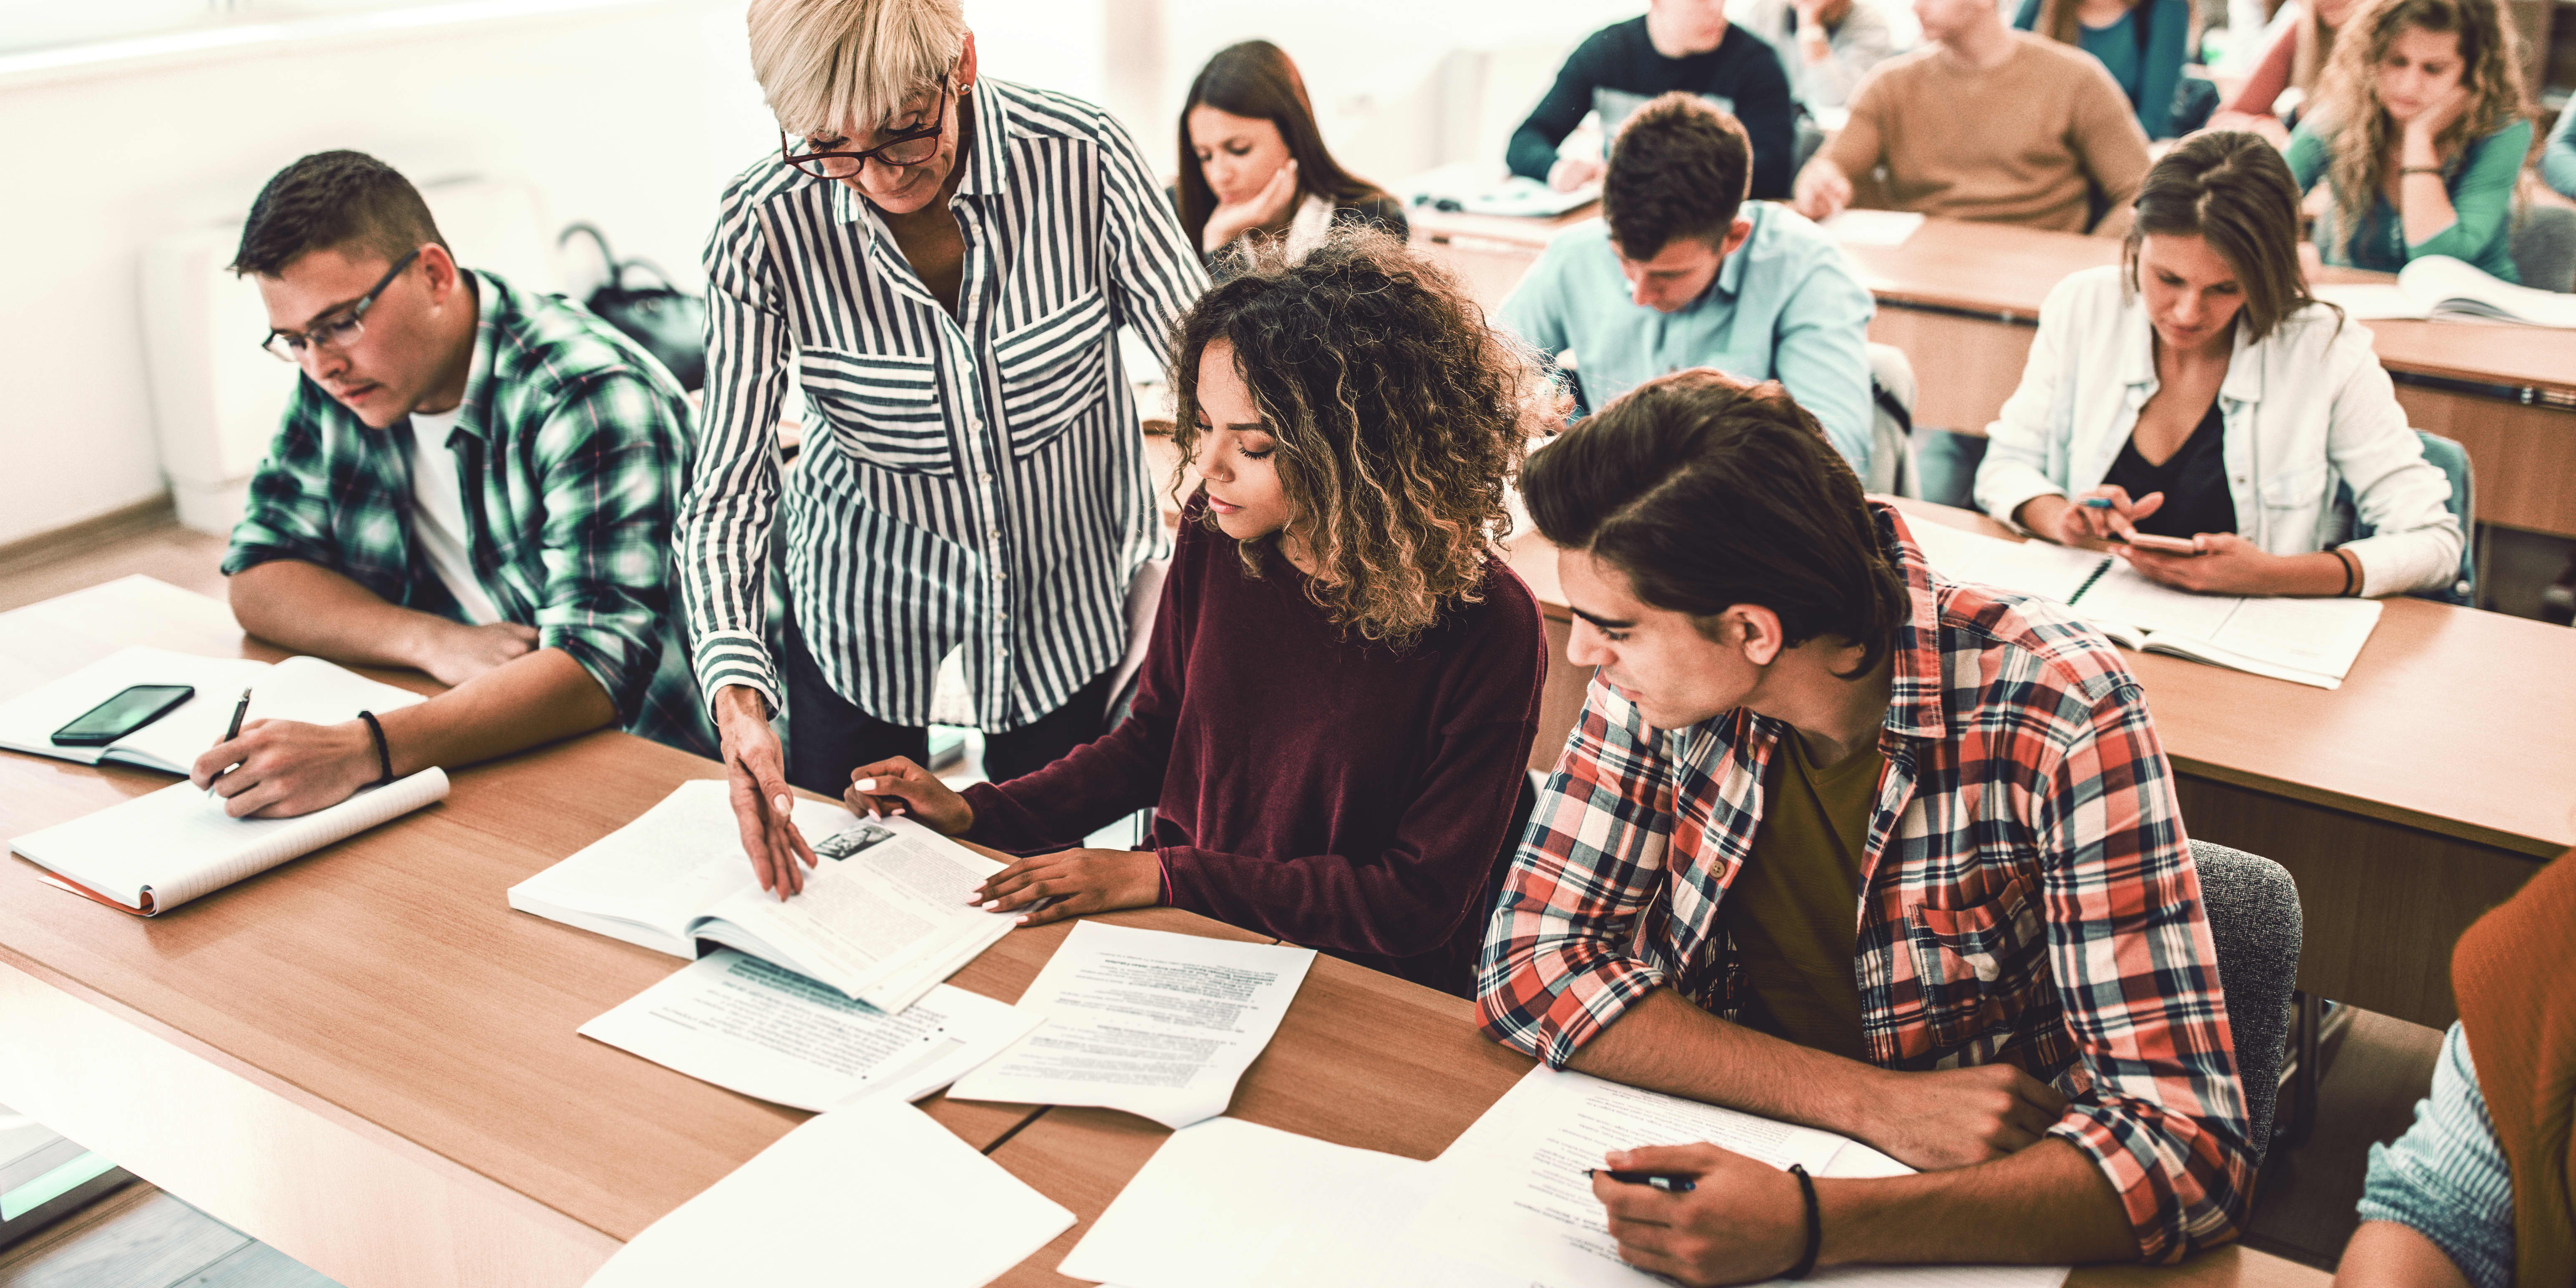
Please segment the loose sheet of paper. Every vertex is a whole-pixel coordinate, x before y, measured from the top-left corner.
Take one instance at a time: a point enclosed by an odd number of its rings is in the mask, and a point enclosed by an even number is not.
[[[952,1098],[1120,1109],[1177,1128],[1224,1113],[1242,1072],[1270,1041],[1314,957],[1313,949],[1251,944],[1079,921],[1019,1003],[1046,1017],[1040,1029],[955,1084]]]
[[[1820,230],[1837,242],[1848,245],[1893,247],[1904,244],[1925,221],[1926,216],[1920,213],[1870,209],[1848,208],[1819,224]]]
[[[918,1101],[1033,1029],[1038,1018],[999,1001],[943,985],[898,1015],[889,1015],[817,982],[729,948],[695,962],[580,1028],[580,1033],[689,1075],[760,1099],[817,1112],[873,1095]]]
[[[878,1097],[818,1116],[792,1131],[737,1170],[641,1232],[593,1275],[588,1288],[696,1288],[732,1284],[775,1286],[881,1284],[920,1288],[981,1288],[1073,1225],[1075,1217],[907,1103]]]

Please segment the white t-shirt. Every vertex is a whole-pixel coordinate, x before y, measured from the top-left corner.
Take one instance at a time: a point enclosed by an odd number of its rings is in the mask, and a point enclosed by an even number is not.
[[[412,465],[413,532],[430,565],[452,593],[467,621],[479,626],[501,621],[501,614],[480,581],[469,555],[457,457],[447,444],[461,415],[461,407],[436,415],[414,412],[409,418],[413,438]]]

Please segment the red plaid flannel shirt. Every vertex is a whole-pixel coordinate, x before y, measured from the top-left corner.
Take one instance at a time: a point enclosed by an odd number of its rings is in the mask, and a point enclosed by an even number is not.
[[[2114,646],[2048,602],[1946,580],[1933,573],[1893,512],[1881,507],[1881,533],[1900,558],[1914,610],[1894,649],[1892,700],[1879,745],[1886,756],[1863,864],[1856,965],[1869,1058],[1886,1069],[1921,1070],[2008,1061],[2069,1096],[2069,1109],[2049,1133],[2085,1151],[2119,1192],[2147,1262],[2168,1261],[2231,1239],[2247,1207],[2254,1159],[2209,930],[2171,779],[2140,688]],[[1496,1039],[1560,1066],[1654,987],[1671,986],[1713,1014],[1732,1015],[1736,981],[1718,910],[1762,823],[1761,783],[1786,725],[1739,709],[1682,730],[1651,731],[1625,697],[1597,677],[1498,901],[1479,976],[1482,1023]]]

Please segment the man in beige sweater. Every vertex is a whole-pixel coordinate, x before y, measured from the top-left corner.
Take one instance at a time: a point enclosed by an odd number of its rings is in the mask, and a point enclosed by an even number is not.
[[[1853,201],[1854,181],[1885,166],[1885,205],[1937,216],[2106,235],[2124,235],[2130,220],[2130,206],[2149,164],[2146,139],[2123,91],[2096,59],[2079,48],[2006,27],[1992,0],[1914,0],[1928,47],[1882,63],[1854,94],[1848,123],[1798,175],[1793,201],[1809,219],[1827,219]]]

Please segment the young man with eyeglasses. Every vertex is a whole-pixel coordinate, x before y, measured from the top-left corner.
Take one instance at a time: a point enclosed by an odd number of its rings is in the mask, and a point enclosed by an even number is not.
[[[1171,327],[1207,284],[1200,260],[1129,133],[1098,106],[982,76],[958,0],[754,0],[746,16],[752,66],[782,131],[781,152],[749,168],[725,190],[706,255],[710,337],[704,432],[678,534],[698,675],[718,723],[745,846],[765,888],[792,896],[814,858],[784,815],[788,782],[839,797],[856,767],[900,756],[925,762],[935,680],[946,658],[958,657],[984,739],[984,772],[998,782],[1044,766],[1102,733],[1113,675],[1128,646],[1128,588],[1142,563],[1169,550],[1116,330],[1129,325],[1162,360]],[[774,655],[765,630],[768,557],[783,509],[788,632]],[[805,451],[784,471],[777,436],[791,374],[804,395]],[[782,705],[793,713],[793,739],[783,750],[768,721]]]
[[[257,719],[198,759],[192,778],[223,796],[231,815],[291,816],[326,807],[386,777],[483,760],[612,724],[694,752],[714,746],[683,652],[670,583],[670,535],[690,443],[685,395],[657,362],[600,319],[558,298],[519,290],[492,273],[460,269],[415,187],[391,167],[358,152],[334,151],[304,157],[272,177],[251,208],[233,268],[257,282],[272,326],[264,347],[303,371],[224,561],[234,611],[246,630],[283,647],[355,665],[415,668],[453,688],[428,702],[330,726]]]

